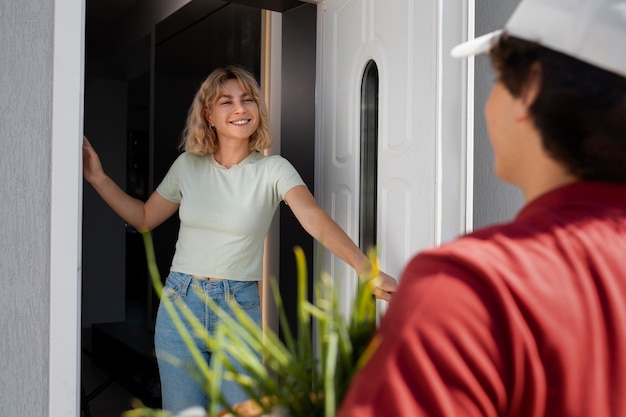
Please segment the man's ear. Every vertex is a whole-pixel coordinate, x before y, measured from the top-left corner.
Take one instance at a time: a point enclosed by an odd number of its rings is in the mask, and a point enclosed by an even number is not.
[[[540,62],[536,62],[531,65],[528,76],[528,78],[526,82],[520,98],[523,104],[527,110],[532,106],[540,92],[541,88],[542,79],[541,72],[542,68]]]

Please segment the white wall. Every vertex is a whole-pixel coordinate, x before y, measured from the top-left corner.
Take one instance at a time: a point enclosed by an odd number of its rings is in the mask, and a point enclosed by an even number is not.
[[[0,295],[0,355],[3,359],[0,368],[0,409],[3,416],[70,416],[78,409],[79,257],[80,189],[79,174],[82,109],[82,49],[83,17],[82,3],[68,0],[47,1],[26,0],[21,2],[3,2],[0,8],[0,53],[2,57],[2,74],[0,78],[0,138],[2,145],[0,156],[1,189],[3,197],[0,203],[0,278],[3,290]]]

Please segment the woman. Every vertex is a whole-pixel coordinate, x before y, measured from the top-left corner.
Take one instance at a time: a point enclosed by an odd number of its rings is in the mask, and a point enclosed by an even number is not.
[[[164,293],[171,297],[181,297],[198,317],[204,319],[208,332],[214,331],[215,323],[201,297],[210,297],[223,308],[228,310],[227,300],[234,299],[260,324],[261,317],[257,284],[262,278],[263,242],[277,206],[284,199],[306,231],[326,248],[352,266],[359,275],[372,269],[369,260],[354,243],[317,203],[292,165],[281,156],[265,156],[260,152],[271,145],[267,113],[256,81],[250,73],[237,67],[215,69],[202,84],[191,105],[181,145],[185,152],[178,157],[157,189],[145,203],[126,194],[105,174],[96,153],[86,138],[83,146],[84,176],[112,209],[129,224],[142,231],[152,230],[179,210],[181,223],[171,270],[165,284]],[[155,344],[161,379],[163,409],[176,412],[192,406],[207,406],[206,391],[184,367],[172,365],[172,357],[182,364],[192,364],[189,353],[162,305],[158,312],[155,333]],[[390,300],[397,286],[395,279],[382,273],[373,294],[379,299]],[[228,404],[243,402],[248,397],[234,382],[224,381],[221,391]],[[198,340],[199,347],[210,361],[212,352]]]

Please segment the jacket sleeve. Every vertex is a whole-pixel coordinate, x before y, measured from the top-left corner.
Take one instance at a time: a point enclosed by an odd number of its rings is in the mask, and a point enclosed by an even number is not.
[[[415,257],[407,266],[401,277],[399,288],[382,320],[377,334],[380,344],[374,354],[354,379],[338,413],[338,417],[372,417],[376,416],[415,417],[425,416],[434,417],[496,417],[506,406],[507,398],[503,375],[503,360],[500,353],[503,346],[504,324],[499,321],[499,304],[493,301],[493,290],[466,268],[438,257],[421,254]]]

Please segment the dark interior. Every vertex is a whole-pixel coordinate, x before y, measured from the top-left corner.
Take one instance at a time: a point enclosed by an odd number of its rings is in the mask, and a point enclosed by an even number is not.
[[[85,103],[85,133],[99,154],[106,172],[131,195],[143,200],[147,199],[178,154],[178,142],[193,95],[203,79],[215,67],[228,64],[243,65],[259,78],[261,50],[261,6],[282,13],[283,34],[281,134],[281,154],[293,163],[313,192],[315,137],[315,72],[316,6],[296,0],[244,0],[233,2],[213,0],[193,0],[163,18],[158,17],[165,2],[142,0],[88,0],[86,20]],[[82,313],[83,351],[107,377],[97,386],[83,387],[82,407],[84,415],[99,416],[88,404],[114,383],[121,385],[131,395],[150,407],[159,407],[158,375],[153,354],[153,326],[158,302],[148,276],[142,236],[113,213],[87,183],[84,188],[83,229]],[[294,245],[303,246],[309,260],[313,260],[313,241],[302,229],[286,206],[280,206],[280,286],[288,317],[294,316],[295,278]],[[176,215],[152,233],[161,278],[167,276],[177,234],[178,220]]]

